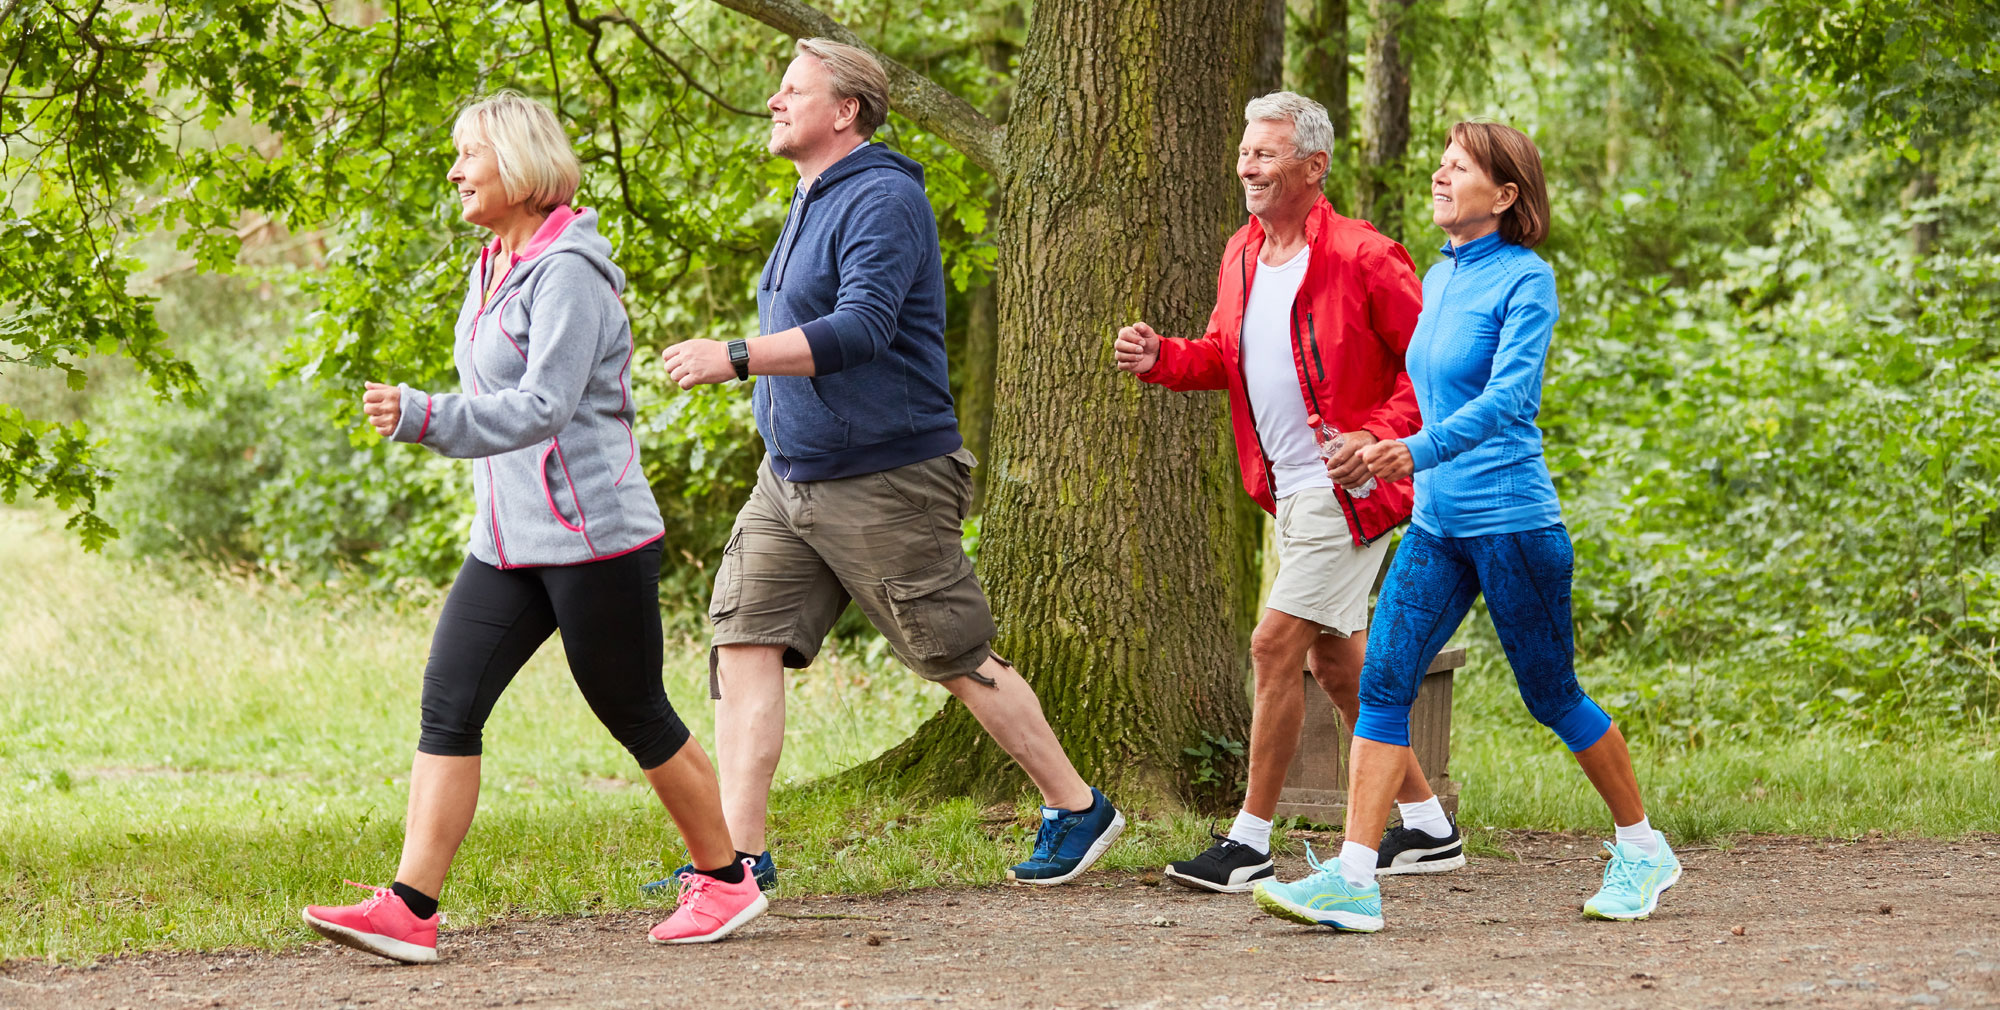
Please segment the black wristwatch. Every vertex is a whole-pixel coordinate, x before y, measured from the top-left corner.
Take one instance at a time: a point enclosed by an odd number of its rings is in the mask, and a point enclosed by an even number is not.
[[[748,366],[749,358],[747,339],[734,339],[727,342],[728,355],[736,376],[738,380],[747,380],[749,376]]]

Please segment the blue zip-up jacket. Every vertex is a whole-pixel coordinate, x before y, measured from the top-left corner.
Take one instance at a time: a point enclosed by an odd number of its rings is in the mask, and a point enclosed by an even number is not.
[[[781,237],[767,260],[758,289],[760,332],[772,334],[800,326],[810,344],[816,376],[759,376],[753,394],[754,413],[776,477],[793,481],[815,481],[879,472],[952,453],[962,447],[950,393],[944,336],[945,292],[939,239],[918,163],[879,144],[864,144],[828,168],[803,194],[796,189]]]
[[[1429,269],[1423,281],[1423,308],[1404,358],[1425,423],[1420,431],[1405,440],[1416,468],[1413,524],[1439,537],[1472,537],[1544,528],[1561,522],[1560,506],[1543,456],[1541,432],[1537,425],[1544,369],[1558,311],[1553,269],[1532,250],[1509,242],[1496,232],[1458,247],[1443,246],[1447,258]]]

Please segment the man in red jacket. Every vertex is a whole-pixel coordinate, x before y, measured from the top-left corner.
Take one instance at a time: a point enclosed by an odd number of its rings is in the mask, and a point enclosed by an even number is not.
[[[1250,101],[1237,166],[1251,220],[1228,242],[1219,276],[1217,301],[1204,336],[1193,340],[1161,337],[1142,321],[1120,330],[1114,347],[1117,367],[1175,390],[1227,389],[1245,489],[1276,518],[1279,570],[1251,646],[1256,685],[1246,800],[1228,835],[1197,857],[1168,865],[1164,875],[1178,884],[1216,892],[1245,892],[1272,873],[1269,839],[1277,798],[1302,730],[1304,694],[1300,671],[1305,661],[1351,727],[1358,713],[1357,690],[1365,650],[1369,594],[1386,554],[1389,534],[1411,515],[1411,481],[1374,485],[1359,457],[1363,445],[1413,434],[1422,423],[1403,357],[1421,308],[1421,286],[1407,251],[1368,224],[1339,216],[1321,193],[1334,133],[1323,106],[1288,91]],[[1436,872],[1464,865],[1462,842],[1411,755],[1400,793],[1403,821],[1380,844],[1381,873]],[[1321,424],[1338,431],[1338,446],[1322,459]]]

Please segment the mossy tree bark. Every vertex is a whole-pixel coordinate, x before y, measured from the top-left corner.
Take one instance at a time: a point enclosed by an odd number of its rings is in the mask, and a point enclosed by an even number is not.
[[[999,342],[998,302],[994,279],[967,291],[963,390],[956,405],[961,431],[968,447],[982,462],[991,456],[991,434],[994,405],[994,384]],[[1020,51],[1011,41],[1025,26],[1025,13],[1017,3],[990,14],[984,31],[990,40],[982,46],[985,62],[995,82],[1010,82],[1013,61]],[[1004,127],[1010,118],[1013,90],[1011,83],[1002,83],[984,110],[995,123]],[[983,466],[974,470],[974,514],[984,512],[986,475],[991,469]],[[988,195],[997,219],[1001,208],[996,182]]]
[[[1297,90],[1326,106],[1336,141],[1326,187],[1329,198],[1343,214],[1353,210],[1351,190],[1354,177],[1351,155],[1352,118],[1350,108],[1349,24],[1350,10],[1348,0],[1308,0],[1309,13],[1302,21],[1298,46],[1302,52]]]
[[[1244,214],[1229,165],[1265,35],[1265,0],[1044,0],[1036,5],[1008,128],[997,307],[1000,331],[995,417],[980,571],[1002,629],[998,647],[1036,687],[1052,726],[1087,779],[1134,801],[1172,803],[1184,796],[1191,767],[1182,750],[1211,733],[1242,739],[1248,716],[1238,624],[1243,593],[1255,591],[1255,538],[1246,524],[1223,396],[1178,394],[1135,382],[1111,367],[1111,338],[1118,326],[1142,318],[1168,334],[1199,336],[1212,306],[1219,251]],[[867,771],[925,791],[1008,795],[1025,780],[956,701]]]
[[[1402,51],[1403,28],[1412,0],[1368,0],[1373,26],[1366,43],[1363,85],[1360,176],[1357,195],[1357,212],[1389,237],[1402,240],[1403,188],[1398,177],[1410,140],[1410,86],[1408,62]]]

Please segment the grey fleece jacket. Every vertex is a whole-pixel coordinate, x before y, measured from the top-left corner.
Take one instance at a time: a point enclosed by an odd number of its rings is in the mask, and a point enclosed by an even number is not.
[[[468,292],[455,327],[454,354],[463,392],[432,394],[402,385],[400,418],[392,439],[420,443],[444,456],[472,459],[477,512],[471,528],[469,552],[482,562],[502,568],[580,564],[626,554],[662,537],[663,521],[639,462],[628,376],[635,347],[620,297],[624,273],[610,261],[610,242],[598,233],[595,211],[556,209],[519,255],[498,292],[481,304],[485,282],[506,265],[497,241],[483,250],[470,271]]]

